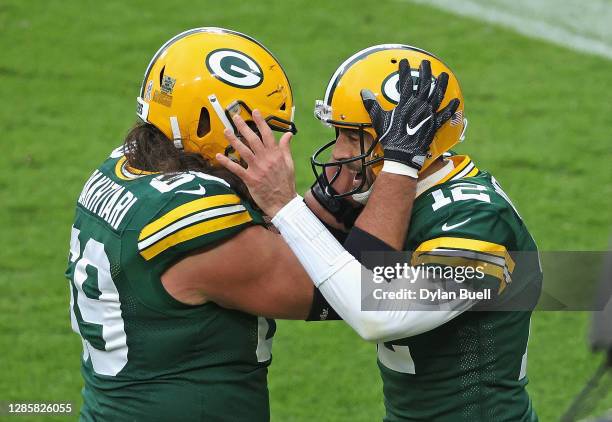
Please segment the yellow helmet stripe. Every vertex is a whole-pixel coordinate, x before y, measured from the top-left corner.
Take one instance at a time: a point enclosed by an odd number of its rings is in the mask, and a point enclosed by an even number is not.
[[[344,61],[336,70],[332,76],[327,86],[324,98],[324,104],[331,105],[332,98],[337,85],[339,81],[344,74],[351,66],[369,55],[378,51],[396,49],[413,50],[428,55],[441,61],[441,60],[431,53],[425,50],[412,46],[404,44],[381,44],[366,48],[357,52]]]
[[[275,56],[263,45],[255,39],[243,33],[236,31],[218,27],[197,27],[180,33],[173,37],[162,45],[153,56],[145,71],[139,95],[142,98],[144,94],[146,82],[149,78],[150,71],[155,63],[166,49],[175,42],[185,37],[198,33],[206,32],[231,34],[239,36],[255,43],[266,51],[278,62]],[[289,86],[291,88],[290,83]]]

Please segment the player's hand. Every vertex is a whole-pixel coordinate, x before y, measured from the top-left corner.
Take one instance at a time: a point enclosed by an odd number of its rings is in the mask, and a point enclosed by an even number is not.
[[[418,86],[415,92],[411,73],[411,69],[407,59],[402,59],[399,64],[399,86],[400,98],[396,107],[388,111],[383,110],[373,93],[366,89],[362,90],[361,94],[364,105],[369,114],[384,151],[384,161],[395,161],[403,164],[417,171],[421,169],[436,132],[454,113],[461,102],[457,99],[452,99],[444,109],[437,111],[444,97],[448,82],[448,74],[443,72],[439,75],[435,87],[430,95],[432,79],[431,66],[429,60],[423,60],[420,65]]]
[[[284,133],[277,144],[272,131],[258,110],[254,110],[252,115],[261,137],[252,130],[241,117],[237,115],[233,116],[233,121],[240,134],[248,146],[227,128],[224,133],[231,146],[236,150],[247,165],[247,169],[222,154],[217,154],[216,158],[221,165],[241,179],[246,185],[253,199],[257,204],[268,216],[272,217],[285,205],[297,196],[295,185],[294,165],[289,146],[292,136],[290,132]]]

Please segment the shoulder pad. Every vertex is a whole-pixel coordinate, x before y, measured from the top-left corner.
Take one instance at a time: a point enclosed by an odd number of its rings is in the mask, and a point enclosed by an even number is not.
[[[158,175],[152,178],[149,183],[153,189],[162,194],[169,193],[178,194],[184,193],[192,195],[205,195],[207,190],[211,189],[216,190],[231,190],[229,183],[223,179],[200,172],[192,171],[184,172]]]
[[[157,176],[150,180],[150,185],[158,194],[151,194],[148,199],[152,205],[156,202],[154,198],[160,194],[166,198],[160,202],[161,207],[146,221],[141,224],[138,239],[138,251],[143,258],[150,260],[158,256],[175,257],[191,250],[198,249],[231,236],[249,225],[256,224],[263,224],[263,217],[250,203],[239,196],[225,180],[198,172],[186,172],[174,174]]]

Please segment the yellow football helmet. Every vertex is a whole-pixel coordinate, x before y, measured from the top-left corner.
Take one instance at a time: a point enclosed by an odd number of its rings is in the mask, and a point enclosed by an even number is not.
[[[370,47],[355,53],[339,66],[328,83],[323,100],[317,100],[315,104],[315,116],[325,124],[337,128],[359,129],[361,136],[361,155],[333,164],[337,165],[360,160],[363,167],[370,166],[376,175],[380,171],[384,151],[377,141],[377,135],[372,126],[370,117],[363,104],[360,93],[362,89],[369,89],[377,98],[383,109],[389,110],[396,106],[400,96],[398,88],[399,75],[398,66],[400,60],[407,58],[412,69],[412,77],[416,80],[419,76],[419,67],[423,59],[431,61],[432,79],[431,91],[435,86],[436,76],[445,71],[449,76],[448,85],[439,109],[443,109],[453,98],[460,99],[460,104],[452,118],[437,131],[421,170],[425,170],[432,162],[463,139],[468,120],[464,117],[464,99],[457,79],[452,71],[439,59],[430,53],[412,46],[397,44],[384,44]],[[326,169],[331,164],[318,161],[321,154],[329,148],[333,148],[335,141],[331,141],[317,150],[312,157],[311,161],[315,175],[319,176],[318,168]],[[369,133],[376,142],[365,148],[363,132]],[[353,191],[337,196],[346,196],[357,192]]]
[[[219,153],[229,155],[233,152],[223,133],[226,128],[235,131],[231,116],[238,112],[247,122],[252,120],[251,111],[257,108],[273,130],[298,132],[293,122],[294,106],[291,86],[283,69],[271,52],[254,39],[241,33],[221,28],[203,27],[189,30],[177,35],[165,43],[154,55],[146,70],[137,101],[137,115],[145,122],[152,124],[173,141],[175,146],[189,152],[198,153],[217,166],[215,155]]]

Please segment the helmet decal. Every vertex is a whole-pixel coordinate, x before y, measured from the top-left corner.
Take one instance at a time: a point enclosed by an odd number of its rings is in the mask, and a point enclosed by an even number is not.
[[[233,128],[230,118],[234,102],[246,117],[252,113],[252,109],[259,108],[272,130],[296,132],[296,127],[291,118],[294,105],[292,92],[287,76],[278,60],[266,48],[253,38],[232,30],[210,27],[189,29],[173,37],[159,48],[147,66],[137,99],[137,114],[142,121],[157,127],[175,147],[203,156],[214,168],[220,164],[216,161],[216,154],[228,154],[229,143],[222,133],[228,128]]]
[[[153,85],[153,80],[150,80],[147,85],[146,88],[144,96],[144,100],[146,101],[150,101],[151,100],[151,96]]]
[[[467,122],[464,115],[463,97],[458,80],[450,68],[441,60],[429,52],[409,45],[397,44],[383,44],[369,47],[357,52],[344,61],[334,72],[327,85],[323,99],[315,102],[314,116],[326,125],[334,127],[336,131],[336,138],[319,147],[311,157],[311,166],[322,188],[332,185],[336,176],[345,165],[352,167],[361,165],[361,181],[345,192],[336,193],[334,197],[339,198],[349,196],[360,195],[366,187],[367,175],[376,176],[381,170],[385,152],[379,142],[379,135],[372,126],[371,117],[363,105],[362,93],[365,88],[376,96],[381,108],[388,110],[397,105],[400,98],[398,63],[403,58],[408,59],[411,66],[412,89],[417,92],[419,84],[419,65],[424,60],[429,60],[432,68],[432,76],[429,91],[430,97],[438,82],[436,77],[443,72],[449,74],[448,87],[440,103],[440,108],[456,97],[460,100],[460,105],[448,124],[443,125],[437,132],[422,166],[423,171],[445,152],[462,140]],[[338,132],[341,128],[357,132],[359,136],[359,154],[330,161],[330,154],[338,139]],[[366,142],[369,136],[374,142]]]
[[[164,75],[162,79],[161,85],[160,87],[162,92],[166,94],[171,95],[173,91],[175,83],[176,83],[176,79],[173,78],[167,75]]]
[[[399,87],[399,72],[394,72],[386,77],[382,82],[381,91],[384,97],[390,102],[394,104],[397,104],[400,98]]]
[[[236,50],[230,49],[218,49],[211,52],[206,58],[206,66],[213,76],[225,83],[232,86],[240,88],[252,88],[260,85],[263,80],[263,73],[261,68],[257,62],[246,54]]]
[[[399,100],[400,96],[399,89],[399,72],[396,71],[387,76],[383,81],[381,87],[381,92],[386,99],[393,104],[397,104]],[[416,91],[418,86],[419,70],[417,69],[411,69],[411,75],[413,79],[413,90]],[[435,87],[436,82],[436,78],[432,76],[432,81],[430,89],[430,96],[433,91]]]

